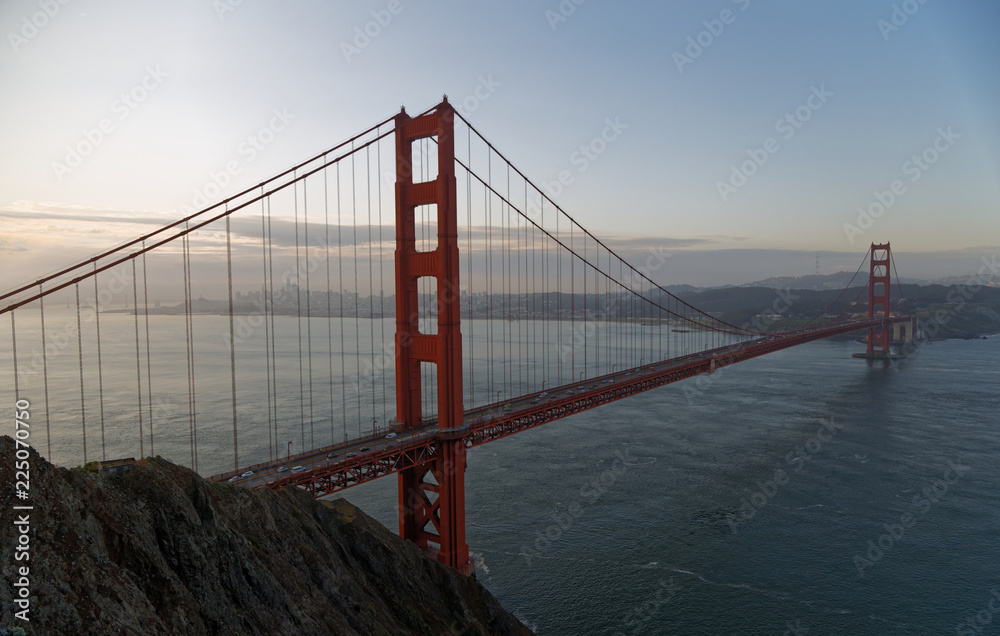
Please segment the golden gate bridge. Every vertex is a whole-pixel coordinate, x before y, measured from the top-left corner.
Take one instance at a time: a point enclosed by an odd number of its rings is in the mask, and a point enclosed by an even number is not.
[[[288,170],[196,213],[0,295],[0,313],[10,315],[0,355],[16,402],[31,394],[33,437],[51,460],[67,463],[156,454],[156,448],[186,449],[189,466],[218,472],[213,479],[269,488],[300,487],[319,497],[395,472],[399,483],[399,532],[437,559],[465,572],[471,569],[466,539],[464,479],[468,449],[648,390],[783,349],[837,335],[867,329],[866,359],[889,359],[893,343],[912,338],[915,323],[890,303],[893,266],[889,244],[872,244],[855,276],[823,312],[792,329],[765,333],[701,311],[653,281],[653,271],[633,266],[611,244],[584,229],[445,100],[414,118],[402,111]],[[164,306],[155,299],[174,293],[177,303]],[[224,301],[205,301],[203,294],[222,294]],[[66,296],[69,312],[56,310]],[[53,315],[66,324],[53,330]]]

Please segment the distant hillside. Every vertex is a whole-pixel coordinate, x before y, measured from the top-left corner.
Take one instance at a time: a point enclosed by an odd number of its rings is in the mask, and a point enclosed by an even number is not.
[[[0,476],[7,485],[2,492],[2,559],[5,584],[0,589],[0,627],[22,627],[30,635],[280,635],[528,635],[532,633],[502,608],[496,599],[475,580],[426,557],[418,547],[401,539],[343,499],[322,503],[298,488],[276,492],[208,482],[189,470],[158,458],[144,461],[140,471],[105,477],[78,469],[55,468],[31,450],[29,501],[14,501],[14,440],[0,437]],[[30,623],[14,618],[15,566],[29,566]],[[19,534],[12,507],[29,504],[29,560],[14,559]]]
[[[852,314],[863,315],[867,313],[867,294],[862,287],[852,288],[841,295],[840,289],[820,291],[796,288],[786,291],[764,287],[729,287],[680,294],[681,298],[697,307],[733,324],[775,331],[794,327],[827,310],[827,315]],[[1000,287],[984,287],[973,292],[968,287],[955,285],[951,286],[906,284],[901,287],[905,305],[900,302],[900,288],[894,285],[891,291],[895,311],[904,309],[928,325],[930,339],[965,338],[1000,333]]]
[[[854,276],[854,272],[844,271],[826,275],[808,275],[796,277],[773,277],[743,285],[741,287],[760,287],[778,289],[839,290],[845,288]],[[865,269],[857,275],[851,286],[863,286],[867,283],[868,273]],[[928,284],[925,280],[903,278],[902,283],[907,284]]]

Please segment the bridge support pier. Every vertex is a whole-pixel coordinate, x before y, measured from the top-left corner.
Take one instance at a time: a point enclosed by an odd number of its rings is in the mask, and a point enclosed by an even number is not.
[[[466,573],[472,572],[465,535],[465,487],[466,450],[464,438],[457,434],[463,423],[459,261],[454,150],[454,111],[446,99],[432,112],[413,119],[402,110],[396,118],[396,342],[397,419],[405,429],[420,426],[424,411],[420,364],[429,363],[436,365],[438,438],[435,459],[399,473],[399,511],[400,535],[418,545],[438,560]],[[418,281],[422,277],[436,278],[437,306],[437,334],[424,334],[419,329]],[[438,171],[434,180],[414,183],[413,141],[437,137]],[[436,206],[438,245],[433,251],[416,251],[415,209],[422,206]]]

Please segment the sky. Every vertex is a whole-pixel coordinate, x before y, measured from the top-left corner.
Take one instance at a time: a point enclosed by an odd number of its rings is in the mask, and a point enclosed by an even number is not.
[[[6,0],[0,4],[0,94],[4,117],[0,118],[0,288],[6,289],[183,216],[182,210],[228,163],[236,161],[241,169],[225,183],[223,196],[253,185],[395,113],[424,111],[446,96],[530,178],[544,185],[566,170],[574,177],[557,202],[593,234],[642,252],[669,245],[673,259],[658,283],[704,285],[741,284],[768,277],[811,274],[819,251],[823,273],[855,268],[869,243],[891,241],[901,274],[912,279],[971,274],[1000,251],[1000,39],[1000,4],[990,0],[848,0],[835,3],[747,0],[666,2],[411,0],[335,3],[312,0],[185,0],[125,3],[102,0]],[[588,157],[580,151],[610,129],[614,138]]]

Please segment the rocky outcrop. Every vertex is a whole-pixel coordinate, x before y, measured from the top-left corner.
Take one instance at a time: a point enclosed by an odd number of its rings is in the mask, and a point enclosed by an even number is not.
[[[23,627],[28,634],[62,635],[103,634],[167,635],[334,634],[531,634],[475,580],[430,559],[343,499],[321,503],[299,489],[276,492],[208,482],[189,470],[158,458],[141,462],[141,469],[121,475],[98,475],[78,469],[55,468],[31,450],[29,499],[15,500],[14,441],[3,436],[0,457],[3,544],[0,566],[5,584],[0,590],[0,627]],[[30,623],[15,618],[18,568],[28,566]],[[21,527],[29,526],[28,560],[14,560]],[[32,505],[31,511],[14,511],[16,505]],[[17,525],[18,515],[27,515],[29,523]]]

